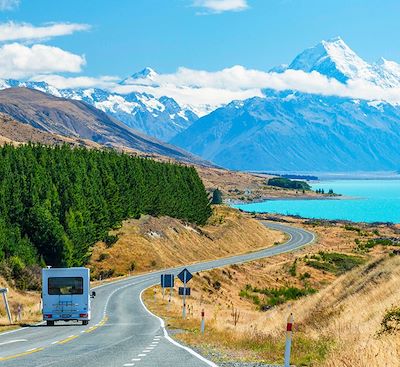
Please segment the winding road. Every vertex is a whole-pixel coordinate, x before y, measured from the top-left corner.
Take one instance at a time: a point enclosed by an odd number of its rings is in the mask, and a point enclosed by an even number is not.
[[[151,314],[144,306],[141,299],[141,293],[147,288],[160,282],[160,274],[167,272],[177,274],[185,267],[181,266],[176,268],[131,277],[97,287],[96,291],[97,295],[93,302],[91,322],[86,326],[74,323],[65,323],[50,327],[40,324],[0,334],[0,366],[29,367],[49,366],[66,367],[126,367],[130,366],[141,367],[199,367],[216,365],[200,356],[190,349],[180,345],[169,337],[161,319]],[[283,244],[258,251],[226,258],[194,264],[186,267],[193,273],[233,264],[241,263],[272,256],[296,250],[313,242],[315,238],[314,234],[305,230],[277,223],[263,222],[269,228],[285,232],[289,235],[289,240]]]

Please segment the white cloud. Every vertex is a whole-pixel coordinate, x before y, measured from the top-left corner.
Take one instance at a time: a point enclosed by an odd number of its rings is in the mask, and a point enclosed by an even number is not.
[[[117,85],[111,90],[117,93],[126,94],[133,92],[144,92],[158,97],[167,96],[173,98],[181,105],[189,106],[201,116],[224,104],[226,104],[234,100],[242,100],[257,96],[263,97],[263,95],[260,89],[233,90],[210,87],[193,88],[170,84],[158,86],[134,85]]]
[[[56,47],[39,44],[36,44],[29,47],[18,43],[13,43],[0,46],[0,77],[7,78],[24,78],[39,74],[45,74],[61,72],[80,72],[82,67],[86,62],[84,56],[74,54]]]
[[[228,11],[242,11],[248,8],[247,0],[193,0],[193,6],[202,8],[209,12],[216,13],[220,13]]]
[[[18,7],[20,2],[19,0],[0,0],[0,11],[11,10],[12,10]]]
[[[71,77],[66,77],[54,74],[48,75],[37,75],[31,78],[30,77],[30,81],[44,81],[49,84],[55,87],[60,89],[71,88],[91,88],[95,87],[105,89],[111,89],[115,87],[120,79],[119,77],[113,76],[89,77],[85,76]]]
[[[293,90],[311,94],[330,95],[370,100],[382,100],[394,103],[400,103],[400,88],[383,88],[362,80],[352,80],[344,84],[335,79],[324,76],[315,71],[310,73],[298,70],[287,70],[282,73],[278,73],[247,69],[238,65],[215,72],[211,72],[200,70],[195,70],[181,67],[174,74],[158,74],[151,79],[130,80],[130,84],[117,86],[113,89],[120,93],[127,93],[134,91],[147,92],[157,96],[166,95],[173,97],[180,103],[194,105],[201,104],[218,105],[227,103],[234,99],[243,99],[262,95],[262,89],[287,90]]]
[[[337,96],[368,100],[379,100],[400,104],[400,88],[383,88],[362,80],[350,80],[346,85],[334,79],[324,76],[315,71],[310,73],[298,70],[287,70],[282,73],[278,73],[247,69],[238,65],[215,72],[182,68],[171,74],[154,74],[151,79],[128,80],[130,84],[118,84],[119,77],[104,76],[99,78],[85,77],[63,77],[56,75],[37,76],[31,79],[38,80],[43,80],[59,88],[92,87],[98,87],[122,94],[127,94],[133,92],[143,92],[151,94],[157,97],[168,96],[173,98],[182,105],[189,105],[202,116],[216,108],[233,100],[242,100],[256,96],[263,96],[262,89],[291,90],[313,94]]]
[[[59,23],[49,24],[42,26],[34,26],[28,23],[22,23],[9,22],[0,24],[0,41],[31,40],[46,39],[58,36],[69,35],[77,31],[84,31],[90,29],[90,25],[86,24],[66,23]]]

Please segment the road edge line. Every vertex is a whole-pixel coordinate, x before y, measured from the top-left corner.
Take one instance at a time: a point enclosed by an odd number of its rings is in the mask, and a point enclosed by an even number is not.
[[[160,325],[163,330],[164,334],[164,337],[171,343],[180,348],[185,350],[203,362],[207,364],[212,367],[219,367],[218,365],[211,361],[207,359],[192,349],[188,347],[181,344],[169,336],[169,335],[165,326],[165,321],[160,317],[151,312],[146,306],[143,301],[142,296],[144,292],[145,291],[155,285],[150,285],[150,286],[144,289],[140,292],[139,298],[142,305],[145,310],[152,316],[156,318],[160,321]]]

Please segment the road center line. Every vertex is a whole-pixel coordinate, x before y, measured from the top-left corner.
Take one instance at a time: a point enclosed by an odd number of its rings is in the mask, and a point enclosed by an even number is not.
[[[18,339],[14,340],[11,340],[6,342],[0,343],[0,346],[13,343],[21,342],[25,342],[28,340],[26,339]]]

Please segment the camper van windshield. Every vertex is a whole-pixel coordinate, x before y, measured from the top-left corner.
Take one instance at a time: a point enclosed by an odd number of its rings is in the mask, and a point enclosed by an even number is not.
[[[83,294],[83,277],[49,277],[48,280],[48,295],[62,295],[79,294]]]

